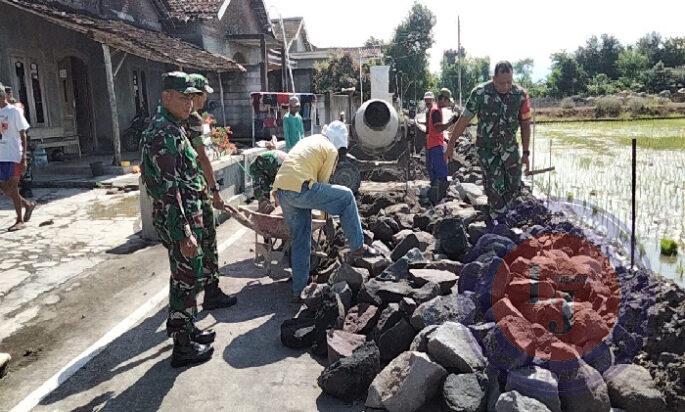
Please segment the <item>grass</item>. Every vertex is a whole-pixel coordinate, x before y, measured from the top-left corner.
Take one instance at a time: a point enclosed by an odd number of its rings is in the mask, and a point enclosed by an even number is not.
[[[537,125],[537,135],[546,138],[551,138],[575,146],[580,146],[598,152],[604,152],[608,146],[613,147],[617,145],[630,146],[633,137],[637,138],[639,148],[657,150],[685,150],[685,119],[664,119],[660,120],[636,120],[593,122],[588,121],[572,123],[560,122]]]
[[[661,255],[669,257],[677,256],[678,252],[678,244],[675,240],[665,238],[661,240],[660,244],[661,250]]]

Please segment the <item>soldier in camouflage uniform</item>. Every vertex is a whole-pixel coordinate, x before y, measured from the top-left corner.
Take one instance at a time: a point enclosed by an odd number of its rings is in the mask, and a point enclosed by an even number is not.
[[[284,160],[287,155],[285,152],[274,150],[260,154],[249,167],[249,173],[253,181],[254,197],[259,201],[259,207],[258,211],[264,213],[270,213],[273,209],[270,200],[271,191],[278,171]]]
[[[528,94],[524,89],[513,83],[513,68],[509,62],[504,61],[496,65],[493,80],[478,86],[473,90],[467,103],[464,112],[451,134],[446,156],[451,160],[458,137],[462,135],[474,116],[478,116],[478,124],[476,145],[484,178],[485,191],[488,197],[491,217],[495,219],[506,212],[520,192],[522,185],[522,164],[529,171],[530,120],[532,116]],[[521,129],[523,152],[521,157],[516,138],[519,126]]]
[[[225,294],[219,287],[219,281],[220,277],[218,252],[216,236],[216,224],[214,209],[222,210],[226,207],[220,195],[220,191],[216,181],[211,161],[208,156],[207,149],[211,144],[209,136],[210,130],[209,125],[204,122],[200,112],[205,106],[209,95],[215,91],[210,87],[207,78],[199,74],[191,74],[189,78],[192,86],[200,92],[193,94],[193,111],[188,119],[186,127],[192,145],[198,155],[198,161],[212,197],[211,202],[207,196],[203,200],[202,206],[204,229],[202,247],[204,253],[203,266],[203,272],[205,296],[203,303],[203,309],[208,310],[226,308],[236,304],[237,300],[235,296]]]
[[[204,254],[201,246],[204,237],[203,204],[206,199],[206,183],[197,163],[197,152],[193,149],[183,126],[192,111],[192,94],[200,92],[193,87],[187,74],[180,72],[163,74],[163,89],[160,106],[148,129],[143,133],[141,165],[142,180],[147,192],[153,200],[153,220],[156,231],[169,254],[171,276],[167,332],[173,339],[172,367],[176,367],[203,362],[211,358],[213,351],[211,344],[216,336],[213,331],[202,332],[193,324],[197,312],[196,295],[203,276],[203,264]]]

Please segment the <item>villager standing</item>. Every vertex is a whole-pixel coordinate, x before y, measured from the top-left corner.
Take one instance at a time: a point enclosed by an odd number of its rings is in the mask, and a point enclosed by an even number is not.
[[[36,204],[23,198],[19,192],[19,182],[28,165],[28,141],[27,132],[30,126],[19,108],[8,102],[5,87],[0,84],[0,187],[5,195],[12,199],[17,217],[15,224],[8,229],[10,232],[21,230],[30,219]]]
[[[428,114],[426,128],[427,132],[426,153],[426,164],[431,184],[431,189],[429,195],[430,199],[433,204],[439,203],[445,197],[448,186],[448,176],[449,174],[448,161],[445,156],[446,146],[447,148],[445,132],[456,123],[458,117],[452,117],[449,122],[443,123],[443,109],[449,107],[452,102],[452,95],[449,89],[443,88],[439,93],[437,99],[437,105],[431,105]]]
[[[488,198],[491,215],[493,219],[505,213],[519,194],[522,187],[522,166],[529,171],[529,148],[531,132],[530,121],[532,117],[530,101],[527,91],[513,82],[513,66],[507,61],[501,61],[496,66],[492,80],[476,87],[472,92],[466,104],[464,112],[451,134],[450,141],[447,149],[446,158],[451,160],[458,138],[464,133],[474,115],[478,117],[478,125],[476,145],[484,178],[484,187]],[[521,156],[516,138],[520,127],[523,150]]]
[[[230,307],[237,303],[237,297],[225,294],[218,285],[220,279],[218,249],[216,235],[216,222],[214,209],[223,210],[226,206],[220,195],[220,189],[216,180],[213,167],[208,155],[207,150],[211,144],[209,124],[205,123],[200,112],[203,111],[208,99],[208,95],[215,91],[210,86],[207,78],[200,74],[190,74],[189,78],[192,86],[201,92],[193,94],[193,111],[188,119],[188,134],[192,145],[198,155],[198,160],[212,199],[205,196],[202,200],[202,205],[204,232],[201,246],[204,253],[203,265],[204,277],[204,288],[205,294],[203,302],[203,309],[210,310]]]
[[[194,323],[197,312],[196,297],[199,283],[203,277],[204,252],[202,247],[204,235],[203,202],[207,201],[206,184],[199,167],[197,154],[188,138],[184,125],[192,111],[192,95],[201,91],[192,86],[188,75],[180,71],[163,74],[163,89],[160,106],[148,129],[143,133],[141,167],[142,179],[148,193],[153,198],[153,222],[157,233],[169,253],[171,275],[168,318],[166,325],[168,335],[173,338],[174,344],[171,361],[173,368],[203,362],[211,358],[213,351],[211,344],[216,336],[213,331],[201,332]]]
[[[286,144],[286,152],[289,152],[305,135],[303,120],[299,112],[301,106],[300,101],[296,96],[289,99],[289,113],[286,114],[283,119],[283,124],[284,136]]]
[[[33,197],[31,188],[33,177],[32,173],[33,169],[33,153],[35,149],[35,146],[31,144],[31,140],[27,130],[27,144],[26,149],[27,165],[20,179],[19,188],[20,195],[25,198],[29,198]],[[4,87],[8,103],[18,108],[26,120],[25,112],[25,108],[22,102],[18,101],[13,94],[13,89],[8,86]]]

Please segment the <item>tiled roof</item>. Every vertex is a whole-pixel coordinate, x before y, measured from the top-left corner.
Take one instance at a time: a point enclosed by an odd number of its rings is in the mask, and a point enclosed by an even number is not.
[[[300,34],[304,38],[305,51],[313,51],[315,48],[309,41],[306,29],[304,25],[302,17],[291,17],[289,18],[283,18],[283,27],[285,30],[285,35],[288,42],[291,42],[297,34],[301,24],[303,25]],[[283,42],[283,30],[281,27],[281,19],[273,19],[272,22],[274,29],[274,34],[279,41]]]
[[[85,14],[49,0],[0,0],[0,2],[11,5],[30,13],[40,16],[53,23],[83,34],[97,42],[105,44],[128,53],[154,61],[165,63],[186,69],[193,69],[228,72],[245,71],[243,67],[227,57],[212,53],[164,33],[140,28],[119,20],[109,20]]]
[[[212,19],[217,17],[224,0],[163,0],[167,7],[171,18],[183,21],[197,19]]]

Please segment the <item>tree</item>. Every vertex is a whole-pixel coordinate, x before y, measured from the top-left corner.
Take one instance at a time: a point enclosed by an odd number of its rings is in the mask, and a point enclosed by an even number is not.
[[[663,61],[664,65],[668,67],[677,67],[685,65],[685,37],[672,37],[663,42],[663,48],[661,51],[660,60]]]
[[[382,48],[386,47],[386,43],[384,40],[371,36],[365,41],[364,46],[366,48],[375,47],[379,46]]]
[[[647,92],[652,93],[658,93],[665,90],[673,90],[676,86],[673,73],[670,69],[666,68],[664,64],[660,61],[651,69],[643,73],[643,81]]]
[[[637,51],[642,54],[646,56],[649,60],[649,67],[653,67],[655,65],[660,61],[661,57],[661,50],[662,40],[661,35],[656,32],[651,32],[639,39],[636,45]]]
[[[427,51],[434,45],[433,29],[436,23],[436,17],[427,7],[418,3],[414,3],[408,15],[403,22],[398,25],[392,39],[387,48],[387,54],[391,60],[393,67],[402,77],[406,96],[421,96],[430,86],[431,77],[428,68],[429,64]]]
[[[462,47],[462,87],[461,92],[465,99],[469,96],[471,90],[481,83],[490,79],[490,61],[488,57],[468,57]],[[458,55],[456,50],[451,49],[444,51],[441,63],[441,74],[438,83],[440,88],[445,87],[454,92],[455,96],[459,96],[459,80],[458,82],[459,66]]]
[[[600,38],[593,36],[587,40],[585,47],[580,47],[575,54],[576,60],[579,64],[589,76],[593,77],[598,74],[603,73],[612,79],[617,79],[619,75],[617,64],[619,54],[623,51],[623,47],[618,39],[613,36],[606,34],[602,34]]]
[[[602,96],[615,93],[617,91],[616,86],[606,74],[600,73],[593,77],[590,81],[587,86],[587,91],[589,95],[596,96]]]
[[[532,73],[534,65],[534,60],[531,58],[526,58],[513,63],[514,75],[515,81],[520,85],[527,89],[529,89],[533,87]]]
[[[328,92],[332,92],[339,93],[342,89],[349,88],[358,88],[359,78],[359,66],[353,60],[350,54],[348,53],[341,56],[332,58],[331,60],[316,67],[312,79],[314,92],[321,94]]]
[[[633,80],[639,79],[642,72],[648,69],[649,65],[649,60],[648,56],[642,53],[637,49],[630,46],[621,52],[618,59],[618,69],[621,76],[628,79]]]
[[[587,79],[587,75],[582,67],[578,64],[573,55],[563,51],[552,54],[552,71],[548,78],[547,85],[548,93],[554,97],[562,97],[574,95],[582,93],[586,90]]]

